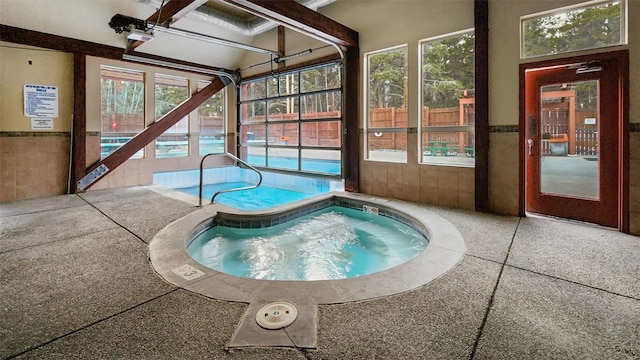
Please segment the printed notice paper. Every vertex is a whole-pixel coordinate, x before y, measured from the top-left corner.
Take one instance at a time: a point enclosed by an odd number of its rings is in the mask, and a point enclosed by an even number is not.
[[[59,116],[58,111],[58,90],[57,86],[46,86],[42,85],[26,84],[24,87],[24,106],[25,116],[28,117],[55,118]]]
[[[53,130],[53,119],[51,118],[31,118],[31,129],[34,130]]]

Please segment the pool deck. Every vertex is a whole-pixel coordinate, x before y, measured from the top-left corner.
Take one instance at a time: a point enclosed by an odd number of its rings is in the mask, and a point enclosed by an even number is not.
[[[169,197],[145,187],[96,191],[0,204],[0,359],[551,359],[640,359],[640,238],[593,226],[534,217],[519,218],[424,206],[454,224],[465,239],[466,251],[459,265],[430,283],[407,292],[371,300],[317,306],[317,345],[316,349],[253,347],[229,350],[229,344],[249,307],[249,303],[215,300],[172,285],[156,274],[149,261],[149,241],[168,224],[199,209],[192,204]]]

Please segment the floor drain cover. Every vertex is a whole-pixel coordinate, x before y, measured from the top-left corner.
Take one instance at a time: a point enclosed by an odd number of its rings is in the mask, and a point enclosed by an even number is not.
[[[294,322],[297,317],[298,311],[292,304],[285,302],[273,302],[262,307],[256,314],[256,323],[263,328],[272,330],[284,328]]]

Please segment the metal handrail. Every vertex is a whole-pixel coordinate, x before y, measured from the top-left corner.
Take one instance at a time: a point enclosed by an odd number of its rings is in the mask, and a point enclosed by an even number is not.
[[[205,159],[210,156],[214,155],[221,156],[225,156],[229,157],[239,163],[256,172],[259,176],[259,180],[257,184],[252,185],[243,187],[221,190],[217,192],[212,196],[210,204],[213,203],[216,196],[222,193],[231,192],[235,191],[248,190],[256,188],[262,183],[263,177],[260,171],[251,165],[245,162],[236,156],[226,152],[224,153],[211,153],[204,155],[200,163],[200,172],[199,195],[199,206],[202,206],[203,184],[203,164]]]

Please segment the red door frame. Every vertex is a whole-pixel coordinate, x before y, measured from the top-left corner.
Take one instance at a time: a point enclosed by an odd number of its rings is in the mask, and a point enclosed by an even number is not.
[[[526,123],[525,103],[526,99],[525,82],[525,72],[530,69],[547,68],[579,63],[585,63],[595,59],[617,61],[618,69],[618,111],[619,117],[618,124],[618,149],[617,153],[618,173],[618,184],[617,225],[618,231],[629,233],[629,107],[629,50],[619,50],[610,52],[593,54],[521,64],[519,68],[520,95],[519,106],[520,110],[519,125],[519,142],[520,146],[519,157],[520,162],[519,205],[520,216],[525,216],[526,210],[525,206],[526,192],[526,157],[528,153]]]

